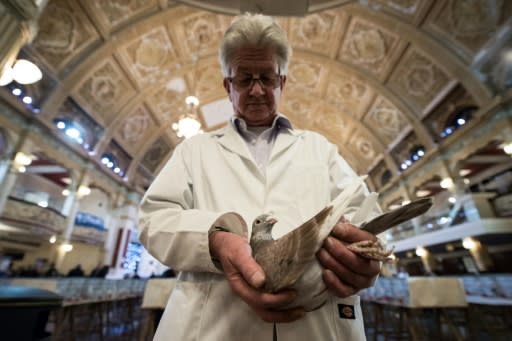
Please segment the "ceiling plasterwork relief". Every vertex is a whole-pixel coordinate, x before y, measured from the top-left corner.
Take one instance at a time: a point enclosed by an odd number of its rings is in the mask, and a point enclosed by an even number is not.
[[[94,42],[99,40],[99,34],[79,6],[75,2],[65,1],[52,1],[46,7],[38,23],[39,27],[37,36],[31,46],[42,58],[49,67],[58,73],[75,56],[82,52]]]
[[[187,15],[178,18],[169,25],[169,31],[175,40],[181,54],[180,56],[182,60],[194,63],[199,58],[209,55],[216,55],[225,27],[224,23],[223,16],[211,13],[194,11]]]
[[[503,0],[451,0],[440,2],[435,16],[430,19],[429,25],[433,26],[435,31],[439,31],[445,37],[454,41],[463,46],[470,51],[470,55],[476,53],[481,47],[491,36],[503,22],[507,20],[512,14],[512,2]]]
[[[344,41],[339,53],[338,59],[357,65],[370,73],[381,77],[391,65],[392,57],[399,49],[399,39],[397,35],[358,17],[353,17],[351,21]]]
[[[179,91],[172,87],[172,82],[171,84],[149,94],[147,102],[148,105],[156,115],[162,123],[166,124],[177,120],[180,114],[186,110],[184,91]],[[184,83],[183,79],[180,78],[179,80]]]
[[[131,42],[123,48],[121,55],[127,62],[127,64],[139,84],[144,85],[156,82],[169,75],[171,69],[174,69],[177,63],[173,45],[168,35],[164,26],[160,26],[152,29],[150,31],[138,36],[136,41]]]
[[[348,144],[350,148],[356,151],[356,154],[360,156],[359,164],[360,169],[367,169],[374,161],[377,158],[378,154],[376,151],[375,147],[368,137],[358,131],[351,137]]]
[[[219,64],[216,59],[211,59],[206,63],[200,63],[195,71],[191,70],[187,75],[187,79],[190,85],[190,91],[195,93],[202,105],[214,99],[227,96],[222,85],[223,79]]]
[[[290,63],[287,78],[287,87],[295,89],[290,91],[307,91],[311,94],[316,94],[320,95],[322,91],[321,86],[323,80],[325,80],[328,70],[327,68],[319,63],[315,63],[304,59],[300,59],[296,58]]]
[[[403,131],[408,125],[408,124],[404,117],[403,113],[384,97],[378,96],[368,113],[364,118],[364,122],[372,129],[373,133],[380,137],[384,143],[389,144],[395,140]]]
[[[82,81],[74,92],[74,96],[81,105],[91,114],[98,119],[100,124],[107,126],[115,118],[120,106],[131,98],[135,96],[135,91],[126,77],[116,62],[111,58],[107,59],[88,75],[83,82]]]
[[[424,14],[425,10],[423,10],[431,4],[431,0],[369,0],[368,3],[369,6],[377,10],[382,10],[390,13],[401,18],[402,19],[409,22],[416,22],[420,20]]]
[[[158,5],[156,0],[111,0],[107,1],[101,0],[92,0],[92,7],[94,8],[94,14],[99,17],[102,22],[111,30],[115,27],[150,9],[157,8]],[[91,0],[85,0],[90,2]]]
[[[165,156],[166,156],[172,151],[172,146],[166,138],[160,137],[149,147],[147,151],[144,155],[142,159],[142,164],[150,171],[154,174],[157,169],[159,164],[161,163]]]
[[[344,12],[340,10],[334,10],[332,11],[326,11],[312,14],[300,19],[291,19],[290,40],[295,49],[304,49],[333,58],[335,57],[343,33],[349,16]]]
[[[288,117],[289,117],[295,127],[302,129],[305,129],[310,126],[310,122],[314,121],[317,116],[317,112],[316,108],[320,105],[319,104],[318,98],[310,96],[305,95],[301,96],[293,96],[289,95],[285,92],[283,95],[280,105],[281,111]]]
[[[342,108],[359,119],[362,116],[366,110],[374,96],[374,92],[372,88],[362,80],[360,78],[346,74],[336,73],[331,73],[329,76],[326,95],[326,100],[331,103]]]
[[[126,151],[132,155],[135,155],[138,151],[151,136],[153,132],[157,130],[157,126],[148,109],[143,106],[137,108],[134,112],[128,115],[119,125],[116,132],[116,140],[123,146]]]
[[[353,130],[357,128],[354,127],[354,121],[348,119],[348,114],[330,105],[322,105],[313,116],[309,124],[311,125],[310,129],[323,133],[332,142],[336,141],[343,142],[347,140]]]
[[[439,93],[443,89],[449,85],[450,79],[431,59],[417,49],[410,48],[397,67],[394,71],[390,79],[388,84],[392,89],[415,109],[414,113],[421,118],[423,110]]]

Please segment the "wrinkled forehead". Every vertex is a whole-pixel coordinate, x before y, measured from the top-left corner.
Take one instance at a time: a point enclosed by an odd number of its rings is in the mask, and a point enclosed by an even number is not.
[[[246,72],[257,73],[273,71],[274,73],[278,68],[277,58],[274,49],[266,48],[253,48],[247,47],[245,48],[240,48],[234,52],[231,62],[231,73],[233,74],[240,71]]]

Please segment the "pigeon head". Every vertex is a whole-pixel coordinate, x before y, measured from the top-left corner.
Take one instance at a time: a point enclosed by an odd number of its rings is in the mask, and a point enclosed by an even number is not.
[[[271,232],[273,227],[277,220],[269,214],[263,214],[257,217],[253,221],[251,237],[251,242],[254,241],[272,240]]]

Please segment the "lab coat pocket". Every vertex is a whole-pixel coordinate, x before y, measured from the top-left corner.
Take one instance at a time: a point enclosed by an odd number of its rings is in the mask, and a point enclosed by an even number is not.
[[[337,340],[349,340],[353,341],[366,340],[364,329],[364,325],[359,296],[354,295],[346,298],[342,298],[332,297],[330,302],[331,308],[331,312],[333,319],[333,323],[336,330]]]

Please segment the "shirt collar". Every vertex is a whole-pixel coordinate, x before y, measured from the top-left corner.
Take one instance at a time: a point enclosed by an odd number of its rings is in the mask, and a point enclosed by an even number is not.
[[[279,114],[275,117],[271,126],[272,130],[280,131],[283,127],[288,129],[293,130],[293,127],[289,119],[285,115]],[[236,116],[231,116],[230,123],[240,135],[247,131],[247,125],[245,121],[241,118]]]

